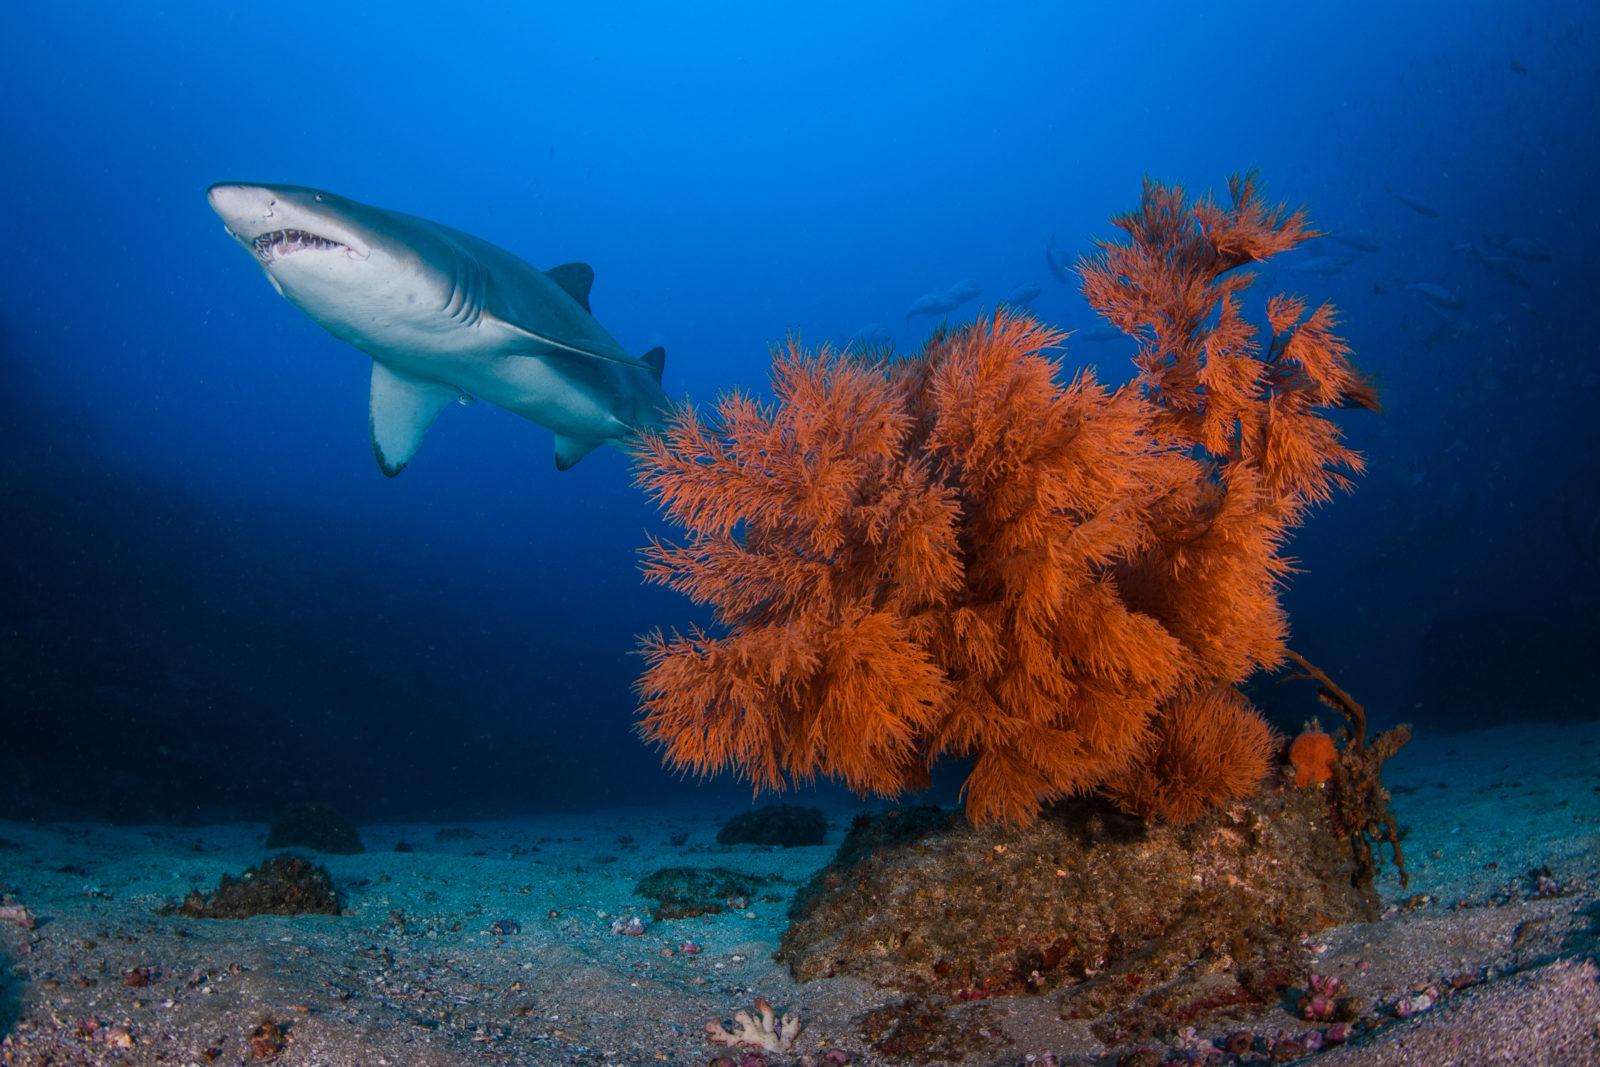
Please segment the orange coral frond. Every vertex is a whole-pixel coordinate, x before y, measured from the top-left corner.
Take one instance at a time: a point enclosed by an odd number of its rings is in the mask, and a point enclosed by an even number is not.
[[[1253,793],[1267,773],[1277,742],[1275,735],[1239,692],[1230,686],[1220,686],[1173,700],[1162,708],[1152,743],[1130,771],[1112,780],[1105,789],[1111,798],[1132,813],[1182,823],[1193,821],[1216,804]]]
[[[1202,230],[1222,261],[1232,265],[1264,261],[1318,235],[1310,226],[1304,210],[1290,211],[1285,204],[1270,205],[1261,196],[1257,173],[1251,172],[1229,178],[1229,208],[1223,208],[1209,197],[1195,205],[1194,214]]]
[[[919,744],[948,697],[949,684],[925,651],[907,638],[903,622],[891,613],[860,610],[846,615],[826,636],[820,675],[810,697],[796,709],[795,726],[785,769],[792,779],[805,781],[824,773],[837,778],[856,791],[891,795],[904,791],[907,779],[917,776],[921,760]]]
[[[636,478],[679,531],[677,541],[653,540],[642,553],[646,580],[672,588],[711,610],[715,631],[644,637],[640,730],[672,766],[694,775],[731,771],[766,789],[826,776],[864,793],[894,794],[923,785],[932,762],[950,755],[974,760],[963,793],[973,823],[1023,826],[1054,800],[1099,789],[1150,817],[1184,820],[1254,787],[1264,770],[1271,733],[1232,686],[1283,657],[1287,620],[1278,596],[1291,567],[1283,552],[1291,529],[1362,468],[1326,409],[1376,399],[1352,364],[1332,307],[1282,295],[1267,302],[1267,341],[1242,309],[1254,276],[1238,267],[1270,258],[1313,235],[1303,213],[1266,203],[1252,174],[1232,180],[1228,205],[1147,181],[1138,209],[1113,220],[1125,235],[1079,265],[1085,295],[1102,315],[1138,340],[1133,383],[1113,390],[1086,371],[1069,377],[1058,354],[1065,335],[1024,313],[1003,309],[965,328],[937,333],[916,358],[890,363],[790,342],[774,351],[770,404],[734,391],[705,413],[684,406],[637,445]]]
[[[1269,298],[1267,309],[1267,316],[1272,333],[1276,336],[1286,333],[1294,327],[1305,314],[1306,302],[1303,298],[1282,294],[1278,294]]]

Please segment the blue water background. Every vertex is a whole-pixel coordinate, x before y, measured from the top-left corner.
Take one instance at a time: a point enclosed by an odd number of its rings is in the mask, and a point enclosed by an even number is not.
[[[1131,346],[1099,337],[1081,296],[1048,276],[1046,242],[1073,256],[1136,201],[1142,176],[1216,189],[1231,171],[1259,166],[1274,196],[1308,204],[1323,226],[1368,236],[1377,253],[1322,243],[1347,264],[1331,275],[1277,269],[1279,285],[1340,303],[1359,361],[1380,378],[1387,411],[1343,420],[1372,463],[1356,494],[1327,507],[1295,541],[1294,642],[1368,702],[1379,723],[1411,718],[1430,729],[1594,715],[1599,471],[1591,421],[1600,369],[1594,329],[1599,19],[1587,4],[1157,5],[1114,11],[1079,5],[276,4],[6,5],[0,16],[0,449],[4,718],[0,802],[10,813],[199,818],[258,814],[293,796],[323,796],[364,817],[443,817],[687,795],[632,734],[635,635],[697,618],[685,600],[640,585],[635,552],[658,521],[612,449],[558,475],[548,432],[484,405],[447,411],[402,478],[382,478],[367,443],[367,361],[279,299],[205,206],[205,185],[223,179],[299,182],[429,217],[491,239],[543,267],[578,259],[595,265],[594,313],[632,352],[665,345],[667,392],[706,401],[732,386],[765,390],[769,345],[792,332],[819,344],[880,324],[909,350],[934,324],[903,317],[915,298],[971,278],[985,306],[1030,283],[1042,317],[1078,330],[1069,357],[1121,381]],[[1508,236],[1548,254],[1494,274],[1464,247]],[[1286,728],[1316,710],[1306,694],[1257,685],[1256,696]],[[1460,309],[1439,309],[1406,285],[1422,281],[1458,294]]]

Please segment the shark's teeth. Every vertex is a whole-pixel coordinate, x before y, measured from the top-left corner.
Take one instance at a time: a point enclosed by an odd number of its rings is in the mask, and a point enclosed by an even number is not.
[[[250,242],[251,251],[263,264],[305,250],[336,250],[351,251],[348,245],[305,231],[296,229],[284,229],[261,234]]]

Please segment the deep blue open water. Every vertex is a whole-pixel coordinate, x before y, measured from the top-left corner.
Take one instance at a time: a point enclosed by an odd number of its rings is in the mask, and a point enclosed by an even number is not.
[[[1339,303],[1358,361],[1381,381],[1386,411],[1343,420],[1371,464],[1355,493],[1320,511],[1293,544],[1302,569],[1288,593],[1297,644],[1364,700],[1376,720],[1443,732],[1529,720],[1592,720],[1600,674],[1600,456],[1593,426],[1600,372],[1595,326],[1600,19],[1588,3],[1163,5],[1126,13],[1062,4],[654,5],[20,4],[0,8],[0,815],[127,820],[261,818],[285,801],[315,795],[358,819],[455,818],[686,795],[634,733],[635,635],[696,618],[686,601],[640,583],[636,551],[661,525],[614,449],[557,472],[549,432],[483,404],[447,411],[401,478],[382,477],[367,441],[367,360],[278,298],[207,207],[205,188],[222,179],[307,184],[477,233],[543,267],[579,259],[595,266],[594,313],[630,353],[666,347],[665,390],[676,399],[766,387],[769,345],[792,333],[817,344],[879,331],[912,350],[935,322],[904,315],[916,298],[970,279],[982,292],[954,321],[1032,285],[1041,317],[1079,331],[1068,352],[1113,381],[1127,376],[1129,342],[1101,336],[1077,289],[1050,276],[1046,248],[1074,258],[1136,201],[1144,175],[1203,191],[1246,168],[1360,247],[1326,240],[1272,271],[1276,283]],[[1264,683],[1252,695],[1287,728],[1305,711]]]

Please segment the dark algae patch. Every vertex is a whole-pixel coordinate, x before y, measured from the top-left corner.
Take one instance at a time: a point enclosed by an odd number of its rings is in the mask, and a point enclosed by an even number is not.
[[[786,847],[823,845],[827,828],[826,819],[822,811],[815,808],[784,805],[772,805],[734,816],[718,831],[717,842],[722,845],[755,844]]]
[[[657,900],[653,915],[656,920],[680,919],[719,913],[730,906],[740,910],[773,880],[724,868],[669,867],[657,870],[644,878],[634,887],[637,895]]]
[[[302,803],[286,808],[273,820],[266,845],[270,849],[298,847],[328,854],[347,855],[365,852],[364,846],[355,827],[329,806],[318,803]]]

